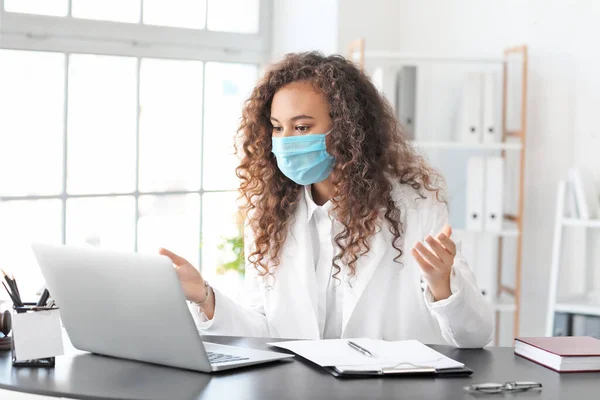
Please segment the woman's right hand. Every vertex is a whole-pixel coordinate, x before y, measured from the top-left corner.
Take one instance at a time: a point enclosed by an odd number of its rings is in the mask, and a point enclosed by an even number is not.
[[[159,254],[169,257],[174,265],[185,295],[186,299],[195,303],[199,303],[203,301],[207,298],[207,287],[205,286],[205,282],[199,271],[190,263],[185,259],[166,249],[160,247]],[[212,319],[214,312],[214,296],[210,296],[206,302],[202,304],[202,309],[209,320]]]

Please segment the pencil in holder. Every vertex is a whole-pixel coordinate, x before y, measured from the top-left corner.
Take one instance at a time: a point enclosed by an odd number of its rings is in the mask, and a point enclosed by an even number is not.
[[[23,307],[14,306],[12,317],[12,365],[16,367],[43,367],[50,368],[55,366],[55,356],[62,355],[63,351],[62,333],[59,314],[58,307],[42,307],[38,306],[34,303],[25,303]]]

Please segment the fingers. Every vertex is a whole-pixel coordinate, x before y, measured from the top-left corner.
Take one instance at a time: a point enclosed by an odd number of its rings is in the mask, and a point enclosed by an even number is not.
[[[444,264],[451,264],[453,261],[453,256],[446,247],[443,246],[439,241],[435,239],[431,236],[426,236],[425,240],[429,245],[437,257],[442,260]]]
[[[187,260],[164,248],[160,248],[159,250],[159,254],[169,257],[173,263],[174,264],[178,267],[189,263]]]
[[[446,223],[441,232],[442,233],[448,237],[448,238],[451,237],[452,233],[452,229],[450,225]]]
[[[411,248],[411,253],[417,262],[420,266],[424,273],[429,274],[431,274],[434,270],[434,269],[418,252],[414,247],[412,250]]]
[[[447,250],[452,256],[455,256],[457,252],[456,249],[456,245],[454,241],[449,238],[449,236],[442,232],[442,233],[438,234],[437,238],[439,241]]]
[[[428,249],[419,241],[414,247],[423,258],[432,266],[436,269],[444,269],[444,264],[440,258],[439,258]]]

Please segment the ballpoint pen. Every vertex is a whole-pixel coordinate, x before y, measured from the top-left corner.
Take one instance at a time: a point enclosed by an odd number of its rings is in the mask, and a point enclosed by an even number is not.
[[[366,356],[371,357],[373,357],[372,353],[368,350],[362,347],[354,342],[350,341],[347,341],[347,344],[352,348],[357,351],[358,351]]]

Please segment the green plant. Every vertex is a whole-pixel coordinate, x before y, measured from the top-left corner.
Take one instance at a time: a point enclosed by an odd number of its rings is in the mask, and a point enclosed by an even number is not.
[[[236,237],[224,238],[224,242],[219,245],[218,249],[223,252],[226,252],[235,256],[233,260],[224,263],[217,267],[217,274],[224,274],[228,271],[235,271],[243,276],[245,272],[244,240],[242,231]]]
[[[237,233],[234,237],[222,238],[222,243],[218,245],[218,250],[225,256],[224,258],[230,261],[224,262],[219,267],[218,265],[216,272],[221,275],[226,273],[228,271],[235,271],[244,277],[245,273],[244,237],[244,233],[243,231],[245,215],[242,211],[238,209],[235,214],[234,218],[236,223]]]

